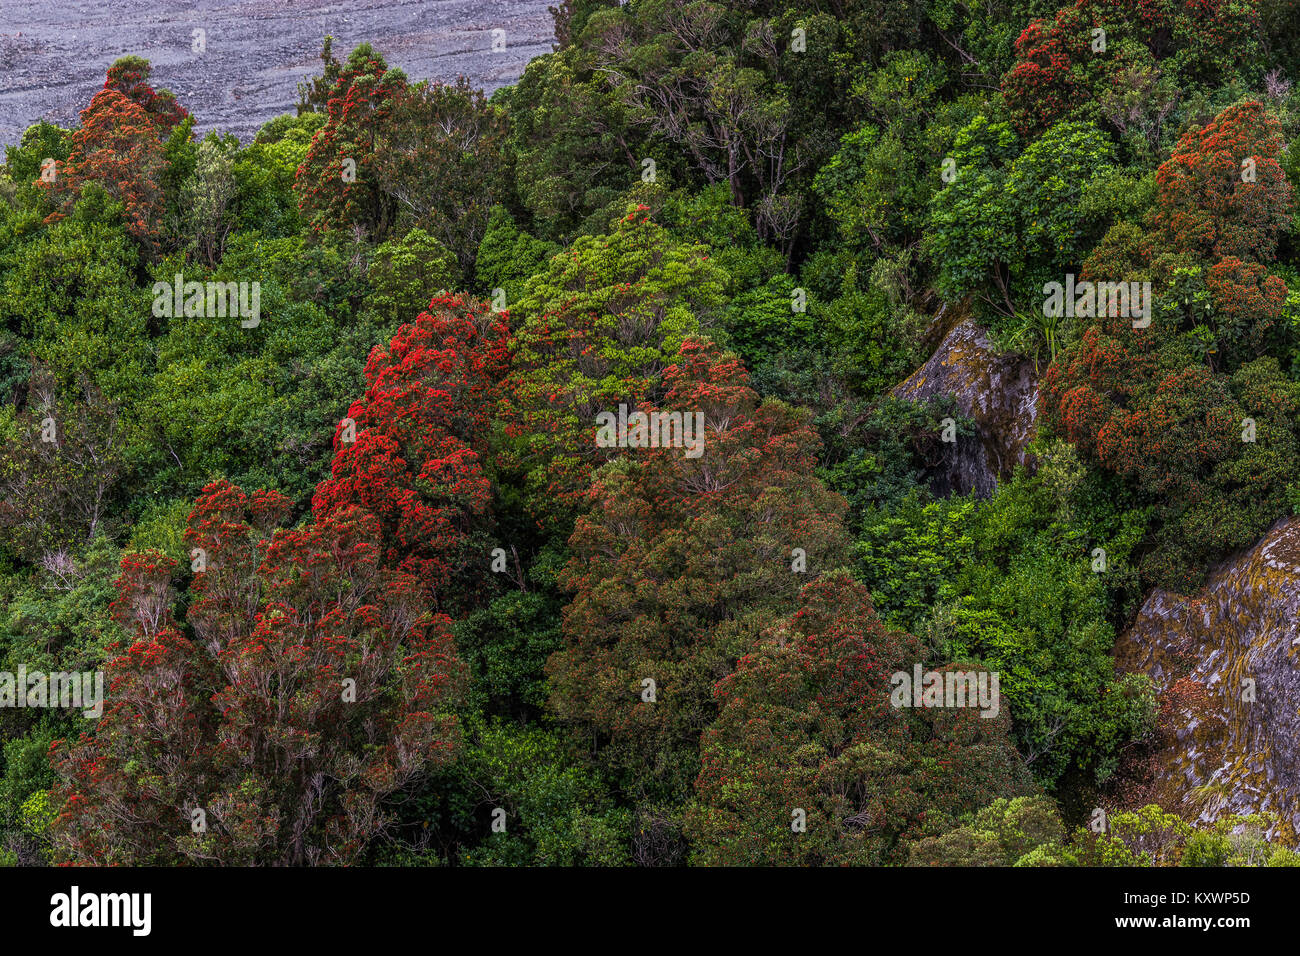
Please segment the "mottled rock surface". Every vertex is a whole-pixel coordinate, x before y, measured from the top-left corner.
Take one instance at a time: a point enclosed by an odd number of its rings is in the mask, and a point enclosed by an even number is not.
[[[552,49],[553,21],[546,9],[555,0],[106,0],[0,0],[0,145],[17,143],[24,130],[42,118],[69,128],[102,85],[108,65],[124,54],[137,54],[152,61],[154,85],[169,88],[195,116],[200,139],[209,129],[233,133],[246,143],[269,118],[294,111],[296,84],[319,73],[322,37],[335,36],[334,55],[341,60],[360,42],[367,41],[413,81],[429,78],[452,83],[461,74],[486,91],[517,81],[529,59]],[[205,30],[206,50],[196,54],[193,41],[195,29]],[[492,50],[494,28],[506,46],[498,52]]]
[[[936,396],[953,395],[961,412],[975,421],[977,432],[976,440],[959,438],[956,453],[934,491],[941,493],[991,495],[998,482],[1010,476],[1017,464],[1027,464],[1025,447],[1034,432],[1038,389],[1032,361],[1011,356],[998,356],[993,350],[984,331],[969,317],[956,323],[927,362],[892,391],[895,396],[912,401],[924,401]]]
[[[1120,668],[1150,674],[1163,698],[1159,748],[1154,756],[1154,795],[1162,805],[1189,818],[1209,822],[1224,814],[1273,811],[1282,819],[1273,835],[1294,843],[1300,828],[1300,572],[1300,517],[1279,520],[1255,546],[1217,568],[1198,597],[1187,598],[1158,589],[1148,597],[1132,627],[1121,636],[1114,652]]]

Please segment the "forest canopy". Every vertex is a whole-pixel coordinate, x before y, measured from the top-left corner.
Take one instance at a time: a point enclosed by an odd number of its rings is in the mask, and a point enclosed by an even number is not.
[[[1297,865],[1295,820],[1280,803],[1212,811],[1170,798],[1150,769],[1197,688],[1168,688],[1116,652],[1150,595],[1194,600],[1215,570],[1300,511],[1300,235],[1296,234],[1300,56],[1290,0],[746,0],[564,0],[554,9],[555,46],[490,97],[467,83],[410,78],[370,44],[321,51],[321,73],[249,142],[208,132],[137,55],[117,60],[71,130],[39,121],[5,152],[0,184],[0,675],[100,674],[101,712],[18,702],[29,689],[0,678],[0,864],[269,865]]]

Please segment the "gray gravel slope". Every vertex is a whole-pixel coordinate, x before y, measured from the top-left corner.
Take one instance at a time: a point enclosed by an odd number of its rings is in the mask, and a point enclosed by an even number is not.
[[[515,81],[530,58],[550,50],[553,36],[546,0],[153,0],[0,0],[0,145],[16,143],[26,128],[42,118],[69,127],[102,84],[107,67],[119,56],[133,52],[151,60],[155,85],[169,88],[195,116],[201,134],[211,129],[233,132],[246,142],[267,119],[293,110],[298,82],[319,72],[319,50],[324,34],[335,36],[335,55],[342,59],[357,43],[368,41],[414,80],[429,78],[450,81],[462,74],[487,92]],[[193,30],[205,30],[206,53],[192,52]],[[494,28],[504,30],[505,52],[492,52]]]

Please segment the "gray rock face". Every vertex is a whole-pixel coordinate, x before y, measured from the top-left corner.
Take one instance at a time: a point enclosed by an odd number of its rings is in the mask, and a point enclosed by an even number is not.
[[[246,143],[264,122],[295,109],[297,83],[319,74],[322,37],[334,35],[333,54],[342,61],[358,42],[371,42],[391,66],[403,68],[412,82],[426,78],[452,82],[461,74],[486,92],[516,81],[530,58],[552,50],[553,22],[547,10],[551,0],[273,0],[0,0],[0,146],[18,142],[24,130],[42,118],[70,128],[104,82],[107,67],[122,54],[138,54],[153,63],[152,85],[169,88],[195,117],[199,139],[210,129],[233,133]],[[203,52],[195,52],[195,30],[203,30]],[[494,52],[493,41],[499,38],[504,47]]]
[[[1025,448],[1033,433],[1036,418],[1038,389],[1032,361],[994,354],[985,332],[968,317],[954,326],[928,361],[892,391],[895,396],[912,401],[923,401],[935,396],[952,395],[962,413],[974,420],[977,431],[976,441],[959,437],[955,456],[935,490],[938,494],[974,492],[985,498],[993,492],[999,480],[1007,479],[1017,464],[1028,464]]]
[[[1155,757],[1156,795],[1165,808],[1208,823],[1225,814],[1271,811],[1281,818],[1271,834],[1293,843],[1300,828],[1300,612],[1300,517],[1278,521],[1252,549],[1218,567],[1199,596],[1189,599],[1159,589],[1149,596],[1132,627],[1116,642],[1116,660],[1122,668],[1149,674],[1162,694],[1161,746]]]

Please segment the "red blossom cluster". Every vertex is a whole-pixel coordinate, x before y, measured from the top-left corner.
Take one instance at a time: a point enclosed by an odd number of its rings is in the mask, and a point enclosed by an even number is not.
[[[87,182],[95,182],[122,205],[127,232],[150,247],[159,238],[164,210],[162,179],[166,164],[157,126],[153,118],[134,100],[113,88],[107,87],[97,93],[81,115],[81,125],[71,136],[71,150],[66,161],[56,162],[54,181],[39,180],[38,185],[47,191],[57,208],[47,221],[54,221],[65,216]]]
[[[115,90],[137,103],[145,112],[157,128],[160,138],[165,138],[190,115],[170,91],[155,89],[149,82],[152,67],[147,60],[132,55],[120,59],[110,66],[103,89]]]
[[[125,556],[112,615],[133,640],[109,664],[110,704],[95,731],[55,750],[63,781],[55,796],[63,809],[54,826],[56,846],[65,859],[88,862],[348,863],[384,825],[383,798],[450,757],[459,737],[451,709],[464,676],[446,615],[433,612],[441,588],[470,546],[469,525],[486,511],[491,489],[478,460],[506,357],[506,318],[460,297],[444,297],[369,356],[367,394],[350,408],[355,443],[336,433],[334,473],[317,491],[309,523],[283,531],[292,503],[277,491],[247,493],[223,480],[205,487],[184,534],[194,574],[184,624],[174,618],[176,562],[155,554]],[[193,830],[188,815],[202,809],[206,829]]]
[[[273,492],[250,496],[223,480],[203,489],[185,534],[197,567],[186,622],[174,619],[176,563],[154,553],[124,558],[112,614],[132,639],[110,650],[108,706],[96,729],[71,744],[55,742],[53,757],[62,779],[54,794],[61,811],[52,828],[58,856],[76,862],[154,864],[177,862],[314,864],[351,861],[384,824],[383,799],[422,772],[449,759],[457,740],[456,719],[448,712],[463,676],[446,617],[432,613],[420,581],[382,565],[378,521],[358,508],[338,509],[301,529],[270,531],[285,515],[287,501]]]
[[[375,516],[381,527],[387,565],[409,572],[437,594],[465,562],[470,533],[485,514],[491,499],[491,484],[481,465],[489,418],[505,374],[508,332],[506,315],[457,295],[435,299],[416,321],[401,328],[386,348],[376,348],[367,361],[367,393],[350,407],[347,418],[355,425],[355,441],[344,441],[346,426],[341,422],[336,432],[332,475],[317,488],[312,511],[320,519],[341,508],[358,506]]]
[[[1106,469],[1134,480],[1139,490],[1185,522],[1197,514],[1202,546],[1219,537],[1218,549],[1240,546],[1252,532],[1250,521],[1210,532],[1206,522],[1211,512],[1234,513],[1212,502],[1242,499],[1237,515],[1252,513],[1278,495],[1273,476],[1282,457],[1279,432],[1272,442],[1242,438],[1252,422],[1274,419],[1291,401],[1275,367],[1250,360],[1268,351],[1268,339],[1279,333],[1288,290],[1284,281],[1268,272],[1281,229],[1290,221],[1290,188],[1278,161],[1281,140],[1278,121],[1258,102],[1229,106],[1204,127],[1189,130],[1157,173],[1157,202],[1152,214],[1154,232],[1141,236],[1132,226],[1116,227],[1084,268],[1089,276],[1123,280],[1130,269],[1153,277],[1159,307],[1149,328],[1134,328],[1127,318],[1101,317],[1082,333],[1078,342],[1063,350],[1045,375],[1040,391],[1042,411],[1051,426]],[[1198,300],[1194,285],[1180,292],[1179,282],[1203,282],[1204,295]]]
[[[1209,261],[1231,257],[1271,262],[1280,232],[1290,221],[1291,191],[1279,161],[1282,139],[1279,122],[1261,103],[1253,101],[1229,106],[1204,127],[1188,129],[1156,175],[1158,194],[1153,218],[1162,238],[1172,248]]]
[[[1253,3],[1228,0],[1077,0],[1060,8],[1052,18],[1032,20],[1015,42],[1017,61],[1003,78],[1002,88],[1010,114],[1022,134],[1038,133],[1084,106],[1099,106],[1112,93],[1122,88],[1128,72],[1169,72],[1179,82],[1211,79],[1230,70],[1243,51],[1249,50],[1258,37],[1259,19]]]

